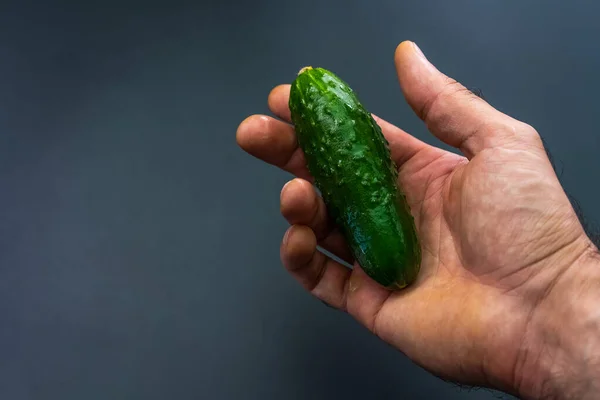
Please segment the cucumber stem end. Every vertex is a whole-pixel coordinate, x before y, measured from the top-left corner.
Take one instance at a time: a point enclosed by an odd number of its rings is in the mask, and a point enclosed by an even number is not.
[[[300,69],[299,73],[298,71],[298,75],[299,75],[308,70],[314,69],[311,67],[313,66],[307,66]]]

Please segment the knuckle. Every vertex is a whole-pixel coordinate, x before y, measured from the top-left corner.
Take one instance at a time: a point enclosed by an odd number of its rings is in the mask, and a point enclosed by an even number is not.
[[[457,97],[463,96],[478,100],[482,100],[471,91],[459,82],[451,78],[447,78],[441,90],[423,105],[420,114],[421,119],[428,124],[437,119],[436,114],[436,109],[444,109],[445,104],[456,102]]]
[[[506,146],[529,147],[533,145],[535,147],[542,147],[540,135],[538,134],[537,130],[530,125],[522,122],[509,119],[509,120],[493,124],[488,128],[501,140],[503,145]]]
[[[533,139],[539,139],[540,136],[537,130],[532,126],[528,124],[523,122],[519,122],[519,126],[518,128],[521,133],[522,136],[526,138]]]
[[[528,124],[520,121],[518,121],[514,124],[514,135],[518,142],[522,143],[527,146],[542,147],[542,143],[541,138],[538,132],[535,128]]]
[[[469,97],[479,98],[474,95],[472,91],[467,88],[459,82],[453,79],[449,78],[444,88],[441,92],[440,98],[454,98],[457,96],[461,96],[465,95]]]

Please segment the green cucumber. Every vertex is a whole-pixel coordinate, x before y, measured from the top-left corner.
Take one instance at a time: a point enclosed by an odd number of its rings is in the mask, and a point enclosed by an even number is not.
[[[397,167],[390,157],[389,144],[383,135],[381,129],[372,116],[363,106],[352,89],[334,73],[322,68],[305,67],[301,70],[291,86],[289,105],[299,145],[304,152],[308,167],[333,219],[344,235],[356,259],[366,274],[381,285],[389,289],[401,289],[414,282],[418,274],[421,261],[421,250],[414,221],[404,195],[397,181]]]

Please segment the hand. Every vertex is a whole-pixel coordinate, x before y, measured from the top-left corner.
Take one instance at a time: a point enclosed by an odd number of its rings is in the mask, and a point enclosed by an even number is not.
[[[423,258],[419,279],[407,289],[396,292],[387,291],[366,276],[357,263],[352,270],[317,251],[317,244],[351,263],[355,263],[342,237],[328,218],[325,205],[313,188],[302,152],[297,145],[288,107],[289,85],[277,86],[269,96],[269,107],[282,121],[266,116],[250,116],[238,127],[238,144],[249,153],[298,176],[282,189],[280,210],[292,226],[286,233],[281,248],[281,260],[293,276],[311,293],[332,306],[346,311],[374,333],[438,376],[463,383],[494,387],[527,397],[537,397],[547,390],[550,367],[541,353],[550,345],[543,342],[542,329],[532,325],[543,319],[538,311],[553,300],[572,266],[589,263],[596,249],[586,235],[557,178],[538,134],[533,128],[502,113],[435,68],[412,42],[403,42],[396,50],[395,59],[400,85],[409,104],[436,137],[461,151],[462,156],[428,145],[382,119],[375,117],[390,145],[392,156],[399,167],[399,183],[406,193],[422,244]]]

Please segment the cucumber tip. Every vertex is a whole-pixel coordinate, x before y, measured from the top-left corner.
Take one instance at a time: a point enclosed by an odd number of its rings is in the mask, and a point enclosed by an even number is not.
[[[312,66],[306,66],[299,70],[301,71],[298,72],[298,76],[299,75],[308,70],[314,69],[313,68]]]

